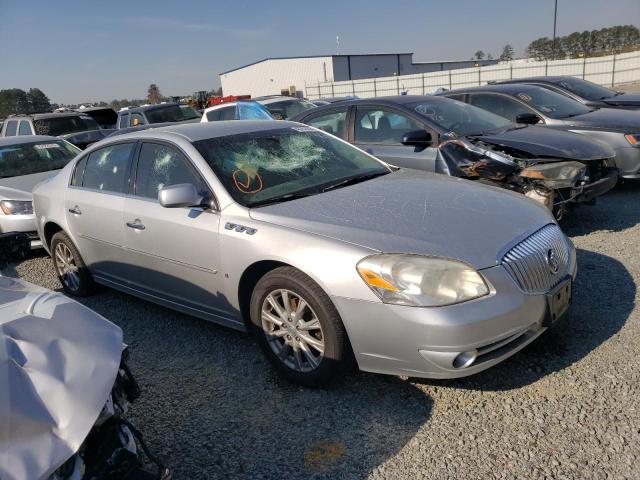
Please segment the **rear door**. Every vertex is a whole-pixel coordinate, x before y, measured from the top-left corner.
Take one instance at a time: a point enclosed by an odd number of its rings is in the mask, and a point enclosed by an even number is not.
[[[130,166],[136,142],[122,142],[99,149],[86,156],[77,164],[71,184],[65,195],[65,212],[71,234],[85,262],[93,274],[111,282],[126,283],[127,266],[123,256],[124,241],[123,210],[125,195],[129,182]]]
[[[231,309],[222,293],[223,281],[219,272],[219,243],[218,232],[220,217],[218,213],[209,209],[197,208],[163,208],[158,201],[158,193],[161,188],[182,183],[192,183],[204,196],[213,197],[210,189],[186,154],[172,143],[144,141],[137,156],[135,180],[132,193],[125,202],[124,224],[128,262],[134,267],[128,279],[132,287],[166,303],[180,305],[209,315],[222,315]]]
[[[385,106],[362,106],[358,105],[355,109],[353,128],[353,143],[358,147],[388,163],[400,167],[430,171],[435,172],[437,149],[431,147],[424,149],[402,145],[401,141],[404,134],[415,130],[429,130],[426,125],[405,112]]]

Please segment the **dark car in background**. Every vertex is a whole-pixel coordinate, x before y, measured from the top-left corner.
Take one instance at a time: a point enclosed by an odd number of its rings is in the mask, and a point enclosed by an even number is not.
[[[102,129],[115,129],[117,121],[118,116],[114,109],[107,107],[89,107],[85,108],[78,109],[78,112],[87,115],[91,117],[99,124]]]
[[[78,112],[56,112],[52,113],[24,114],[11,116],[6,119],[2,128],[1,137],[36,135],[59,136],[82,149],[105,138],[111,131],[101,129],[99,124],[91,116]]]
[[[545,77],[535,77],[523,78],[493,82],[491,84],[527,84],[539,86],[547,89],[567,96],[589,107],[604,108],[640,109],[640,94],[635,94],[620,92],[607,88],[586,80],[570,76],[549,76]]]
[[[606,143],[615,151],[616,156],[615,161],[622,178],[640,178],[640,112],[627,110],[606,108],[594,109],[563,95],[538,86],[525,84],[496,84],[444,92],[440,94],[450,98],[468,103],[501,116],[514,122],[534,124],[552,129],[568,131],[583,134]]]
[[[128,107],[118,112],[117,129],[121,129],[153,124],[178,123],[183,122],[187,123],[192,122],[199,122],[201,117],[194,109],[185,109],[180,105],[176,103],[167,103],[163,104],[147,105],[136,107]]]
[[[568,203],[589,202],[613,187],[617,180],[613,151],[606,145],[576,134],[517,124],[481,109],[442,97],[430,96],[398,96],[346,101],[333,105],[323,106],[296,116],[292,120],[310,125],[339,137],[392,165],[400,167],[430,171],[484,182],[519,192],[544,204],[561,217]]]

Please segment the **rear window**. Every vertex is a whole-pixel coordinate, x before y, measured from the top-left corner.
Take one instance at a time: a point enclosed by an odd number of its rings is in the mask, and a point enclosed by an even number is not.
[[[61,169],[81,151],[78,148],[64,141],[55,140],[41,142],[13,145],[0,147],[0,178],[12,177],[32,174]]]
[[[18,122],[16,121],[8,121],[5,133],[5,136],[15,136],[17,132],[17,128]]]
[[[80,115],[76,116],[66,116],[54,117],[43,119],[34,120],[34,127],[37,135],[44,135],[57,136],[96,130],[100,128],[97,122],[92,118],[86,115]]]
[[[179,122],[185,120],[182,110],[178,105],[169,105],[150,109],[145,111],[145,114],[150,124],[151,123]]]
[[[90,154],[85,167],[82,187],[107,192],[124,193],[126,186],[127,172],[128,162],[135,144],[133,143],[128,143],[124,144],[118,144],[99,149]]]

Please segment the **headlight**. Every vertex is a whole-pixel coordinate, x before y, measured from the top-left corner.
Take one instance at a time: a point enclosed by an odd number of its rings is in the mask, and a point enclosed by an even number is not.
[[[544,185],[550,188],[566,188],[573,187],[585,177],[586,173],[586,165],[582,163],[574,161],[564,161],[560,162],[541,163],[523,169],[519,174],[520,177],[536,180],[544,181]]]
[[[365,258],[358,263],[357,268],[358,272],[367,285],[386,303],[411,306],[441,306],[459,303],[487,295],[489,290],[481,275],[473,268],[462,262],[440,258],[403,254],[380,254]]]
[[[636,145],[640,144],[640,134],[626,134],[625,137],[628,142],[632,145]]]
[[[8,200],[0,201],[0,210],[6,215],[28,215],[33,214],[33,206],[31,201],[22,201]]]

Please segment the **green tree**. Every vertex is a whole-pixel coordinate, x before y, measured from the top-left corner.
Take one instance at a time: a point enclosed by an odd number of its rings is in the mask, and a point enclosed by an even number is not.
[[[531,42],[528,46],[526,50],[526,55],[540,61],[543,60],[547,60],[551,59],[553,51],[553,44],[552,40],[547,37],[542,37]]]
[[[31,88],[27,94],[28,101],[30,105],[30,112],[38,113],[51,111],[51,106],[49,98],[40,89],[36,88]]]
[[[0,118],[5,118],[10,115],[16,114],[29,113],[30,111],[30,103],[26,92],[20,89],[7,89],[5,90],[0,90]]]
[[[510,44],[506,44],[503,48],[502,52],[499,58],[502,61],[510,61],[514,59],[514,49]]]
[[[479,60],[481,60],[485,58],[485,53],[481,50],[477,50],[474,55],[474,59]]]

